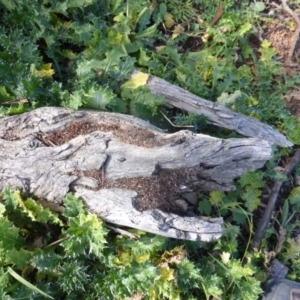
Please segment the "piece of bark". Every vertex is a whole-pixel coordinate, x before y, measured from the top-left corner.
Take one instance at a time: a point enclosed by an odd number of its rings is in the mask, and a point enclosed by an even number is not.
[[[151,75],[145,74],[145,84],[152,93],[164,97],[170,105],[198,115],[204,115],[207,119],[208,123],[216,126],[230,129],[242,135],[268,141],[269,143],[278,145],[284,147],[288,147],[293,145],[286,137],[268,125],[260,122],[252,118],[233,111],[215,102],[208,101],[189,92],[175,85],[173,85],[162,79]],[[143,74],[140,71],[135,71],[132,76],[133,77]]]
[[[221,221],[212,219],[207,221],[194,217],[180,216],[173,214],[173,203],[183,193],[198,189],[205,190],[221,190],[228,191],[233,189],[232,179],[252,169],[261,168],[271,155],[271,146],[268,142],[257,139],[220,139],[187,131],[182,131],[172,134],[167,134],[146,122],[131,116],[84,110],[74,112],[66,109],[54,108],[41,108],[25,114],[0,119],[0,191],[9,186],[18,189],[23,189],[27,194],[59,204],[68,191],[75,191],[76,195],[83,198],[89,211],[96,213],[107,222],[127,226],[170,237],[186,239],[207,241],[216,239],[222,235]]]

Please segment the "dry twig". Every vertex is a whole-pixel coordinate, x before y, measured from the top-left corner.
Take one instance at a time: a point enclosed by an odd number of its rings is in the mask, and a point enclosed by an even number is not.
[[[275,182],[272,191],[268,204],[263,216],[260,220],[257,226],[257,230],[252,241],[252,248],[257,249],[259,248],[261,241],[262,238],[266,230],[268,225],[278,197],[283,181],[281,180]],[[286,166],[283,173],[287,176],[291,176],[290,175],[299,162],[300,160],[300,149],[298,149],[290,161]]]
[[[293,41],[291,46],[287,60],[287,65],[290,66],[292,65],[292,59],[295,49],[297,42],[299,38],[300,32],[300,20],[298,16],[287,4],[287,0],[281,0],[283,7],[283,8],[286,12],[292,16],[297,24],[297,29],[294,35]]]
[[[173,127],[180,128],[192,128],[195,126],[191,125],[177,125],[173,124],[171,120],[160,110],[159,111],[163,116]]]

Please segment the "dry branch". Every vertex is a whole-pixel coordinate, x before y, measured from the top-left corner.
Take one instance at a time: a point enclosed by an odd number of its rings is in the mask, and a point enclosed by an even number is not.
[[[286,63],[288,66],[292,66],[292,59],[296,46],[297,43],[299,39],[300,33],[300,20],[298,16],[287,4],[287,0],[281,0],[283,7],[283,8],[287,13],[291,15],[297,24],[297,28],[294,34],[293,40],[290,49],[287,59]]]
[[[154,94],[162,96],[167,100],[169,104],[192,113],[206,116],[209,124],[230,129],[245,136],[252,137],[267,141],[270,143],[285,147],[294,145],[286,139],[286,137],[275,130],[270,126],[260,122],[252,118],[233,111],[217,103],[206,100],[191,93],[177,86],[173,85],[162,79],[148,74],[145,81],[145,84],[150,90]],[[132,76],[134,77],[141,74],[141,72],[136,71]]]
[[[273,211],[282,185],[284,181],[283,180],[279,180],[274,183],[274,184],[272,188],[272,191],[265,211],[257,226],[257,228],[256,232],[252,241],[252,246],[254,249],[258,249],[260,245],[261,241],[262,238],[265,232],[270,221],[271,217]],[[283,172],[284,175],[289,176],[290,176],[293,171],[299,162],[300,160],[300,149],[298,149],[294,154],[292,158],[288,164],[286,166]]]

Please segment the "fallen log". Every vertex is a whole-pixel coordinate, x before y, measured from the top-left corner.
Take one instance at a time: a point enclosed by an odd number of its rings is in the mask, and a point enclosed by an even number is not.
[[[182,194],[188,191],[203,190],[219,190],[228,191],[234,189],[232,179],[252,169],[262,167],[271,155],[271,146],[268,142],[253,138],[241,139],[220,139],[183,130],[172,134],[168,134],[144,121],[131,116],[87,110],[71,111],[63,108],[45,107],[20,115],[0,119],[0,191],[8,186],[25,191],[27,195],[60,204],[65,194],[71,191],[84,200],[88,211],[95,213],[107,222],[135,228],[169,237],[191,240],[211,241],[220,237],[222,233],[222,219],[214,219],[188,216],[186,212],[178,211],[175,201],[182,198]]]

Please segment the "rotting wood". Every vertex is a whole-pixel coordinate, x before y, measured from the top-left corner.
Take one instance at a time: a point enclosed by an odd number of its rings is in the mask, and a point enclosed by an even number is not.
[[[268,141],[269,143],[278,145],[284,147],[288,147],[293,145],[286,137],[268,125],[260,122],[252,118],[233,111],[217,103],[206,100],[191,93],[160,78],[147,74],[145,84],[152,93],[164,97],[168,102],[168,104],[186,111],[207,117],[207,122],[213,125],[230,129],[242,135]],[[136,71],[131,75],[134,77],[143,73]]]
[[[233,189],[232,179],[252,169],[261,168],[271,155],[271,146],[268,142],[257,139],[220,139],[184,130],[173,134],[168,134],[144,121],[130,116],[111,113],[82,110],[74,112],[66,109],[54,108],[41,108],[25,114],[0,119],[0,191],[9,186],[23,190],[29,195],[52,202],[60,204],[67,192],[72,191],[79,197],[83,198],[89,211],[97,214],[107,222],[140,229],[165,236],[183,239],[209,241],[219,238],[222,232],[220,219],[204,219],[186,216],[184,212],[179,212],[174,203],[184,193],[196,190],[221,190],[228,191]]]

